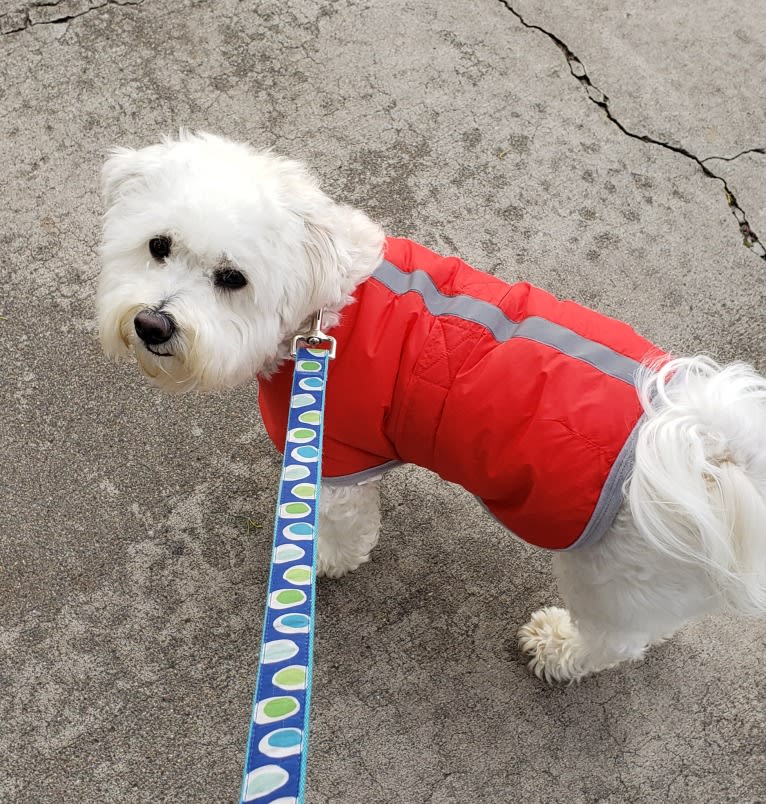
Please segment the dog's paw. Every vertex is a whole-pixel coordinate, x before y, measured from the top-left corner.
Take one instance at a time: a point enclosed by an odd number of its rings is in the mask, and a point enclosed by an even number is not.
[[[317,576],[335,579],[340,578],[355,570],[364,563],[370,560],[369,554],[361,557],[344,554],[340,555],[336,554],[330,557],[323,555],[321,549],[317,557]]]
[[[528,667],[534,674],[547,683],[562,683],[571,682],[582,678],[585,674],[579,667],[575,657],[579,641],[578,632],[567,610],[556,607],[545,607],[535,612],[528,623],[518,630],[518,643],[521,651],[529,656]]]

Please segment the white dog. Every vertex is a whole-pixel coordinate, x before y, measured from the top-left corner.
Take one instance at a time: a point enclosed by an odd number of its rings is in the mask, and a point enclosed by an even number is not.
[[[337,578],[368,560],[380,530],[378,476],[396,461],[416,461],[468,486],[505,524],[519,522],[524,538],[561,549],[554,554],[554,568],[567,610],[551,607],[536,611],[518,635],[532,671],[547,681],[569,681],[643,655],[649,645],[668,636],[689,620],[722,607],[754,615],[766,612],[766,381],[745,364],[720,367],[707,358],[668,359],[634,372],[642,355],[624,355],[601,342],[601,334],[567,327],[569,313],[588,320],[582,327],[610,327],[635,351],[646,343],[626,327],[570,304],[561,305],[527,285],[511,286],[407,242],[389,240],[363,213],[329,200],[301,165],[212,135],[185,135],[140,150],[116,149],[104,167],[105,218],[97,308],[103,347],[114,358],[133,352],[143,372],[160,388],[173,392],[227,388],[259,378],[267,428],[278,442],[285,415],[273,406],[289,368],[289,343],[322,308],[325,330],[340,337],[329,379],[326,444],[335,482],[322,482],[318,572]],[[576,413],[558,413],[540,388],[557,375],[553,389],[576,385]],[[617,427],[618,455],[570,423],[583,415],[591,426]],[[352,374],[353,396],[344,384],[345,414],[333,413],[333,386]],[[602,379],[611,388],[601,409],[583,407]],[[582,486],[601,484],[584,502],[569,488],[569,476]],[[512,427],[501,413],[518,399],[528,399]],[[408,259],[438,262],[432,274],[400,265]],[[530,317],[520,324],[511,310],[522,295]],[[556,322],[532,310],[549,305]],[[516,359],[510,349],[544,352]],[[547,465],[559,466],[546,485]],[[391,265],[396,249],[406,256]]]

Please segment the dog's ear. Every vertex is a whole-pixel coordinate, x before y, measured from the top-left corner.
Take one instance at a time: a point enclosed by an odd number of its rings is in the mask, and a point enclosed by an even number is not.
[[[306,237],[304,243],[304,247],[310,272],[312,306],[326,306],[339,304],[342,298],[341,287],[341,280],[348,270],[349,255],[347,249],[342,247],[337,237],[326,224],[305,220]]]
[[[102,195],[107,207],[111,207],[129,183],[136,180],[141,176],[140,155],[134,148],[117,147],[111,150],[110,155],[102,169]]]
[[[339,305],[345,302],[355,286],[371,274],[380,261],[384,244],[384,233],[380,226],[372,221],[361,211],[342,204],[331,203],[330,206],[304,216],[305,233],[304,250],[307,256],[311,286],[309,293],[313,308]]]

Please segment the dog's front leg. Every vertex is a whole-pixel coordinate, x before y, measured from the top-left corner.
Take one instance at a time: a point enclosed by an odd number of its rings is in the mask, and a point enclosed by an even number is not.
[[[320,515],[317,574],[337,579],[369,560],[371,550],[377,544],[380,526],[379,481],[371,481],[362,485],[342,486],[323,484],[320,497]]]

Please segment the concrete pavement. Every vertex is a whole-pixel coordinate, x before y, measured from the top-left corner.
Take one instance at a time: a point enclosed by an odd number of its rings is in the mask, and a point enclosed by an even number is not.
[[[408,236],[511,280],[523,278],[622,318],[667,349],[749,360],[766,371],[765,242],[763,69],[766,52],[766,4],[706,0],[669,7],[650,0],[546,3],[542,0],[270,2],[137,0],[0,1],[0,489],[0,801],[232,802],[237,796],[260,629],[278,464],[257,415],[254,385],[223,396],[167,398],[145,385],[133,367],[108,364],[97,346],[92,296],[98,272],[99,168],[110,145],[145,145],[180,126],[218,131],[310,162],[328,192],[366,210],[393,234]],[[576,687],[549,690],[528,675],[515,646],[515,631],[534,607],[557,600],[547,556],[512,540],[464,493],[416,469],[403,468],[385,485],[385,529],[373,561],[345,580],[320,582],[309,791],[310,804],[503,804],[507,802],[754,802],[766,799],[766,623],[713,618],[689,627],[638,665],[619,668]]]

